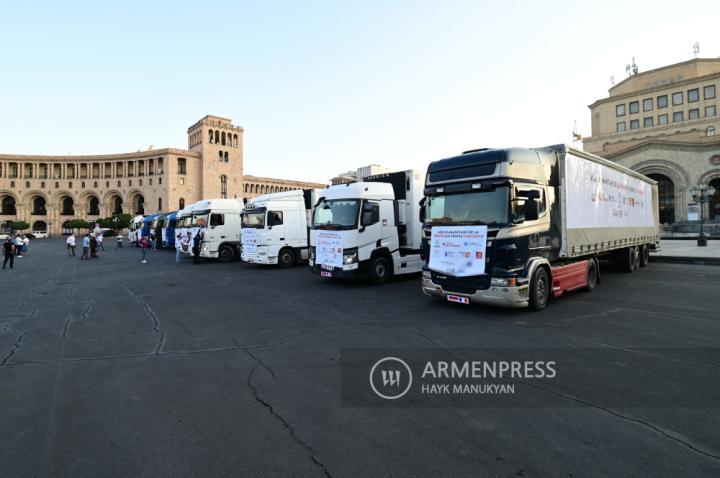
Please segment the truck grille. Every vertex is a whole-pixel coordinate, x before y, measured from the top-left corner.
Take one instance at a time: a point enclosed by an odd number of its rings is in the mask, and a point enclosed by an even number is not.
[[[432,282],[440,286],[447,292],[453,292],[467,294],[473,294],[478,290],[487,290],[490,285],[490,275],[486,274],[477,276],[462,277],[460,278],[431,271],[431,276]]]

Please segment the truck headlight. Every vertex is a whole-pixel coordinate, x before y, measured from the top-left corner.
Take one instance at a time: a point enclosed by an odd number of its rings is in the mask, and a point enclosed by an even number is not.
[[[352,248],[354,249],[346,249],[343,253],[343,263],[347,265],[356,263],[358,260],[358,253],[357,248]]]
[[[517,279],[515,278],[491,278],[491,286],[510,287],[515,287],[517,284]]]

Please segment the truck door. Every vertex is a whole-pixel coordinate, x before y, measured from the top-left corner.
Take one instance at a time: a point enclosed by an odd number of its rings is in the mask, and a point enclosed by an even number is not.
[[[210,243],[210,250],[214,252],[218,249],[219,244],[227,239],[225,232],[225,215],[217,213],[210,213],[209,228],[206,229],[205,234],[204,241]]]
[[[362,205],[358,238],[358,260],[363,261],[369,259],[373,251],[377,248],[377,244],[382,238],[382,224],[380,220],[380,202],[372,200],[364,200]]]
[[[283,220],[284,216],[282,211],[268,211],[267,215],[268,235],[268,242],[274,244],[284,245],[287,240],[286,233],[286,227]]]

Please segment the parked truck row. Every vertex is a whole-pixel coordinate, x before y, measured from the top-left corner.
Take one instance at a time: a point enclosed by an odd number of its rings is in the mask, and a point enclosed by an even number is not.
[[[366,278],[372,283],[381,285],[397,275],[421,272],[421,290],[427,295],[462,304],[475,303],[544,309],[549,299],[577,289],[593,290],[600,279],[600,259],[612,259],[627,273],[648,265],[649,251],[658,245],[658,187],[653,180],[605,159],[561,144],[542,148],[477,149],[431,163],[426,172],[403,171],[372,176],[358,182],[330,186],[322,190],[299,190],[263,195],[246,201],[223,199],[204,200],[172,213],[135,217],[130,224],[130,240],[134,242],[151,233],[165,247],[174,247],[174,238],[202,234],[200,256],[227,262],[238,258],[249,263],[287,267],[306,262],[311,272],[325,278]]]

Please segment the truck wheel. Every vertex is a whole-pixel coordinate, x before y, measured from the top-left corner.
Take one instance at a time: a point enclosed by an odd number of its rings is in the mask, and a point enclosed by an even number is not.
[[[387,258],[383,256],[377,256],[372,259],[370,266],[369,277],[370,283],[377,285],[383,284],[388,281],[390,274],[390,267],[389,262]]]
[[[229,245],[224,245],[219,248],[218,254],[218,260],[224,263],[229,262],[233,260],[235,255],[233,250]]]
[[[530,282],[529,301],[530,310],[539,311],[546,307],[550,289],[548,274],[544,267],[537,267]]]
[[[639,267],[643,267],[643,268],[647,266],[649,262],[649,246],[646,244],[644,244],[640,246],[639,262]]]
[[[623,272],[629,273],[633,272],[638,268],[639,264],[639,250],[637,246],[633,246],[621,249],[617,251],[615,259],[617,264]]]
[[[598,280],[598,268],[596,259],[591,259],[588,261],[587,280],[587,286],[582,290],[589,291],[594,290],[597,284]]]
[[[291,249],[285,248],[280,251],[278,258],[278,265],[283,268],[288,268],[292,267],[295,263],[295,254]]]

